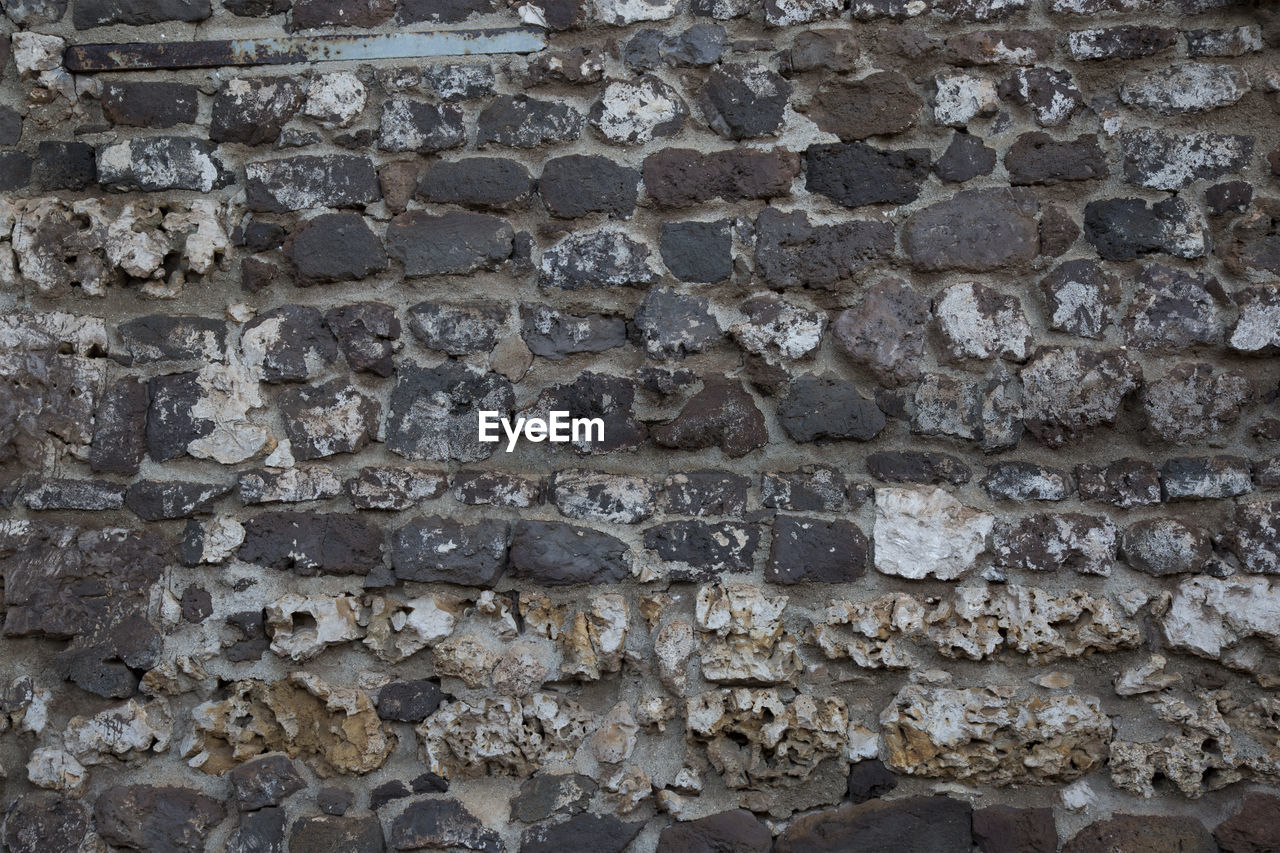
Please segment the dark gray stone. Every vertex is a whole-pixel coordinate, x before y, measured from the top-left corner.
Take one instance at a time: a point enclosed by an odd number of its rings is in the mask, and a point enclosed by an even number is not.
[[[655,442],[661,446],[693,451],[719,446],[729,457],[738,458],[768,443],[768,435],[763,416],[753,399],[740,382],[716,374],[705,377],[703,389],[691,397],[674,420],[651,428],[651,434]]]
[[[470,157],[452,161],[439,161],[432,166],[417,187],[417,195],[430,202],[458,204],[464,206],[499,210],[522,206],[531,198],[534,188],[533,178],[522,164],[510,159],[485,157]]]
[[[872,476],[881,481],[895,483],[916,483],[934,485],[949,484],[958,486],[968,482],[972,476],[969,467],[959,458],[948,454],[916,451],[879,451],[866,457],[867,467]]]
[[[365,575],[382,564],[382,529],[373,521],[355,514],[276,511],[253,516],[244,522],[245,538],[238,550],[237,557],[246,562],[281,570],[290,570],[303,577],[320,573]]]
[[[707,300],[697,296],[683,294],[670,287],[655,287],[650,290],[636,309],[634,320],[647,355],[651,358],[679,358],[711,348],[722,338],[722,330],[710,312]]]
[[[1109,175],[1105,154],[1099,146],[1096,134],[1083,134],[1072,140],[1057,140],[1042,131],[1020,135],[1005,153],[1004,162],[1013,185],[1052,185],[1060,182],[1102,179]]]
[[[883,150],[861,142],[812,145],[806,150],[806,188],[848,207],[856,207],[873,204],[907,204],[917,198],[930,169],[930,151],[923,148]]]
[[[89,455],[90,469],[96,472],[108,472],[132,476],[138,473],[142,459],[147,447],[147,414],[149,405],[147,385],[132,376],[116,381],[104,394],[94,415],[94,430]],[[178,451],[185,452],[185,446]]]
[[[361,302],[335,307],[326,312],[324,320],[337,339],[338,345],[352,370],[359,372],[367,372],[382,377],[389,377],[393,370],[392,354],[396,349],[402,326],[392,306],[374,302]]]
[[[554,360],[561,360],[576,353],[596,353],[622,346],[626,343],[626,321],[621,317],[593,314],[581,316],[565,313],[547,305],[523,303],[520,308],[523,340],[534,355]]]
[[[615,537],[593,529],[564,523],[520,520],[513,525],[509,560],[511,577],[527,580],[543,586],[562,586],[586,583],[595,584],[620,582],[630,575],[630,561],[627,546]]]
[[[1114,312],[1120,301],[1120,288],[1118,279],[1095,261],[1088,259],[1066,261],[1054,268],[1039,284],[1045,299],[1049,328],[1088,338],[1101,338],[1107,325],[1112,322]]]
[[[1250,463],[1246,460],[1235,456],[1220,455],[1201,457],[1177,457],[1166,460],[1160,467],[1160,477],[1165,501],[1229,498],[1249,493],[1253,488]]]
[[[479,442],[477,422],[477,410],[493,410],[506,417],[514,407],[514,393],[510,383],[496,374],[479,372],[458,362],[448,361],[428,369],[411,363],[400,365],[398,382],[392,394],[385,439],[388,450],[411,459],[474,461],[487,458],[496,450],[497,444]]]
[[[256,146],[276,142],[284,126],[303,104],[305,93],[304,86],[294,78],[283,76],[259,78],[235,78],[224,84],[214,99],[209,134],[212,141]]]
[[[673,582],[710,582],[727,573],[742,574],[752,572],[754,565],[754,558],[761,539],[760,525],[735,522],[669,521],[645,529],[643,539],[645,548],[653,552],[666,564],[666,577]]]
[[[236,806],[241,812],[252,811],[271,806],[278,806],[291,795],[306,787],[306,783],[288,756],[278,753],[255,757],[236,766],[228,773]]]
[[[271,213],[282,213],[319,207],[347,207],[360,206],[380,199],[381,193],[376,172],[368,157],[352,155],[301,155],[280,159],[252,162],[246,164],[246,185],[247,203],[250,210]]]
[[[1158,470],[1149,462],[1133,458],[1119,460],[1106,465],[1081,464],[1076,467],[1077,486],[1081,500],[1106,501],[1122,508],[1159,504],[1162,498]]]
[[[426,680],[413,680],[411,681],[393,681],[380,689],[377,700],[377,712],[380,719],[399,722],[419,723],[434,713],[443,699],[443,695],[437,682]]]
[[[774,853],[843,853],[850,850],[894,850],[903,853],[972,853],[971,808],[967,803],[944,797],[915,796],[886,801],[875,799],[861,804],[847,805],[806,815],[792,821],[776,840]]]
[[[811,225],[804,210],[786,213],[767,206],[757,218],[755,257],[758,272],[769,286],[776,289],[799,287],[838,290],[851,281],[867,266],[892,254],[895,246],[894,228],[888,222],[854,221],[828,225]]]
[[[337,341],[324,322],[319,310],[308,306],[284,305],[258,315],[243,326],[240,340],[242,352],[261,352],[261,377],[267,383],[306,382],[338,358]]]
[[[347,212],[324,214],[305,221],[290,236],[284,245],[284,253],[296,272],[296,283],[301,286],[360,280],[388,269],[389,261],[381,242],[359,214]]]
[[[1196,345],[1221,343],[1223,335],[1222,313],[1230,301],[1221,284],[1213,276],[1200,273],[1193,274],[1159,264],[1147,264],[1138,276],[1138,286],[1127,315],[1121,323],[1127,345],[1143,351],[1162,353],[1173,353]]]
[[[3,837],[6,848],[13,853],[80,853],[85,849],[86,837],[90,829],[89,817],[84,804],[77,800],[63,797],[47,791],[33,791],[16,798],[5,815]]]
[[[118,81],[110,83],[103,88],[101,102],[104,115],[112,124],[137,127],[168,128],[180,124],[189,124],[196,121],[199,102],[197,88],[193,85],[181,83],[152,81],[141,82]]]
[[[396,7],[395,0],[293,0],[292,25],[294,30],[320,27],[337,26],[369,28],[382,24],[389,20]]]
[[[808,109],[809,116],[821,130],[836,134],[844,143],[876,136],[892,135],[906,130],[916,123],[923,102],[909,78],[897,72],[876,71],[859,80],[850,80],[842,76],[833,76],[819,86]]]
[[[876,759],[867,759],[851,764],[847,781],[847,795],[852,803],[858,804],[882,797],[897,787],[897,776],[886,768],[882,762]]]
[[[29,510],[105,510],[118,509],[123,506],[125,487],[103,480],[91,480],[72,478],[42,478],[23,488],[22,502]]]
[[[1140,198],[1113,198],[1089,202],[1085,207],[1085,236],[1104,260],[1124,261],[1159,252],[1190,259],[1203,256],[1206,251],[1207,236],[1202,218],[1189,204],[1178,198],[1168,198],[1150,205]]]
[[[208,19],[212,13],[210,0],[74,0],[72,21],[77,30],[117,24],[142,26],[173,21],[196,22]]]
[[[747,490],[750,484],[749,477],[728,471],[704,469],[668,475],[664,490],[667,509],[674,514],[703,517],[714,516],[740,517],[745,511]]]
[[[286,435],[290,442],[292,455],[299,460],[317,459],[341,453],[355,453],[367,446],[377,435],[382,409],[377,399],[363,393],[346,378],[339,377],[321,385],[286,390],[279,396],[278,404]]]
[[[860,441],[869,441],[883,430],[886,422],[884,415],[872,400],[864,398],[853,383],[832,375],[815,376],[808,375],[795,378],[779,406],[778,414],[781,425],[791,438],[800,442],[808,442],[817,440],[850,438]]]
[[[215,501],[230,491],[230,485],[180,481],[164,481],[142,480],[131,483],[125,494],[125,504],[144,521],[155,521],[188,517],[211,512]]]
[[[522,782],[519,793],[511,800],[511,818],[527,823],[534,823],[554,816],[578,814],[585,811],[598,786],[590,777],[575,773],[540,773]]]
[[[839,512],[845,508],[848,485],[845,476],[836,469],[822,465],[807,465],[792,471],[764,472],[761,479],[761,503],[764,508],[804,512]]]
[[[775,72],[762,67],[739,64],[723,64],[713,69],[699,94],[699,103],[709,127],[724,138],[738,140],[776,134],[782,126],[784,111],[792,91],[792,85]]]
[[[227,329],[226,321],[196,316],[149,315],[130,320],[120,325],[118,330],[125,347],[135,363],[150,363],[173,360],[180,361],[189,360],[206,362],[216,362],[224,360]]]
[[[904,225],[902,238],[903,248],[916,269],[927,271],[948,271],[984,272],[1007,267],[1016,267],[1030,263],[1039,251],[1039,235],[1035,216],[1038,206],[1034,195],[1026,189],[963,190],[949,199],[929,206],[913,214]]]
[[[773,839],[769,829],[748,811],[740,809],[720,813],[692,820],[674,823],[664,828],[658,839],[656,853],[769,853],[772,847]]]
[[[634,212],[641,179],[639,171],[622,165],[610,158],[598,156],[570,155],[551,159],[545,164],[538,183],[538,192],[551,214],[561,218],[579,218],[594,213],[603,213],[613,218],[627,218]]]
[[[985,145],[981,138],[962,132],[956,132],[945,152],[933,166],[934,173],[941,179],[948,182],[961,183],[982,175],[990,174],[994,169],[996,161],[996,151]]]
[[[1120,553],[1131,568],[1157,576],[1190,573],[1202,573],[1214,558],[1211,539],[1205,530],[1190,526],[1175,518],[1160,518],[1139,521],[1129,526],[1123,534]]]
[[[203,851],[209,831],[224,819],[227,810],[216,800],[189,788],[140,785],[116,785],[108,788],[99,795],[94,805],[94,821],[98,834],[111,844],[146,851]]]
[[[491,351],[505,327],[510,310],[504,304],[494,301],[477,301],[464,303],[423,302],[409,308],[408,324],[415,337],[426,347],[456,356]]]
[[[389,255],[403,262],[406,276],[424,276],[466,274],[481,268],[495,268],[512,256],[515,238],[514,230],[506,220],[482,214],[452,211],[437,216],[421,211],[410,211],[396,216],[388,226],[386,236]]]
[[[450,105],[436,105],[404,98],[394,98],[385,102],[382,108],[377,146],[379,150],[391,152],[415,152],[421,154],[433,153],[461,146],[465,141],[466,134],[461,108]]]
[[[683,208],[720,198],[726,201],[772,198],[789,195],[792,182],[801,169],[798,155],[779,149],[767,151],[742,149],[705,153],[690,149],[668,148],[645,157],[642,169],[646,191],[658,206]]]
[[[391,562],[397,578],[410,581],[451,583],[469,586],[492,587],[498,580],[506,567],[508,540],[508,525],[506,521],[484,520],[469,525],[434,516],[414,518],[394,533],[391,543]]]
[[[581,437],[567,445],[547,445],[549,452],[554,448],[571,448],[580,453],[604,453],[633,449],[641,444],[648,433],[643,423],[637,420],[633,408],[635,393],[634,385],[627,379],[584,371],[572,382],[550,386],[541,393],[532,406],[521,413],[527,416],[548,417],[551,411],[570,411],[574,417],[599,418],[604,421],[604,439],[599,441]]]
[[[539,282],[541,287],[569,290],[611,287],[648,285],[658,280],[659,274],[649,263],[649,247],[620,231],[608,227],[573,233],[543,253],[540,269]]]
[[[622,853],[644,826],[644,821],[625,823],[612,816],[582,813],[559,823],[543,823],[524,832],[521,841],[521,853],[562,853],[567,850],[590,850],[594,853]]]
[[[822,583],[847,583],[855,581],[866,572],[870,542],[856,525],[849,521],[787,516],[780,516],[774,521],[772,544],[768,561],[764,569],[764,581],[777,584]]]
[[[1023,502],[1029,500],[1046,501],[1057,501],[1071,498],[1075,485],[1071,474],[1062,470],[1022,461],[996,462],[989,466],[981,484],[991,498]]]
[[[386,849],[381,822],[375,814],[364,814],[347,817],[327,816],[303,816],[294,823],[290,834],[289,853],[383,853]]]
[[[103,187],[113,192],[179,190],[206,192],[235,183],[235,175],[216,154],[217,146],[207,140],[173,136],[155,136],[128,140],[101,146],[97,149],[97,176]]]
[[[837,344],[852,360],[867,367],[880,382],[893,386],[906,384],[919,378],[927,325],[931,318],[930,300],[899,279],[885,278],[867,290],[858,304],[840,314],[833,325]]]
[[[531,98],[525,95],[501,95],[493,100],[480,114],[477,121],[477,146],[482,147],[492,144],[508,147],[529,148],[575,140],[580,136],[585,122],[584,116],[567,103]]]
[[[1046,127],[1055,127],[1067,124],[1075,113],[1084,108],[1084,98],[1069,71],[1042,67],[1018,68],[1000,83],[998,90],[1001,97],[1013,103],[1024,106],[1032,112],[1037,124]]]
[[[660,251],[664,263],[671,274],[682,281],[706,283],[716,283],[728,279],[732,273],[732,237],[729,220],[724,219],[708,222],[692,221],[682,222],[664,222],[661,227],[660,240]]]

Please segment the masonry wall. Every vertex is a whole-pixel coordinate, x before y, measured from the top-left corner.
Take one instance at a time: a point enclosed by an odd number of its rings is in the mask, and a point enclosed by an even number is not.
[[[2,841],[10,851],[736,851],[1280,851],[1280,362],[1280,11],[1274,3],[1189,0],[540,0],[507,7],[494,0],[0,0],[0,489]],[[67,45],[525,25],[549,42],[532,54],[71,75],[61,63]],[[481,443],[478,411],[533,418],[559,411],[603,421],[602,441]]]

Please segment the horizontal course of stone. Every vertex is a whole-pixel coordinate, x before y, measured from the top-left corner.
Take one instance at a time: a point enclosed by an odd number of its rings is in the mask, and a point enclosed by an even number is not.
[[[639,853],[1280,851],[1280,5],[1229,0],[485,0],[0,0],[0,844],[13,853],[428,851]],[[71,75],[61,65],[66,45],[517,26],[540,29],[550,46],[535,54]],[[604,425],[565,443],[479,440],[480,410],[515,421],[566,412]]]

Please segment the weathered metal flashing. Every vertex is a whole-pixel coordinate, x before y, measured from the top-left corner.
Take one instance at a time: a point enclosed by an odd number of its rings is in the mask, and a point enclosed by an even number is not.
[[[484,54],[519,54],[536,52],[546,47],[543,31],[530,27],[510,27],[422,32],[401,32],[366,35],[306,36],[221,40],[72,45],[64,53],[64,67],[73,73],[289,64],[327,61],[396,59]]]

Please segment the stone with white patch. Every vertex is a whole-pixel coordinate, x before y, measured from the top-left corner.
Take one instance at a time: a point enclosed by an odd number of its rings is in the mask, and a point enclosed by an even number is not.
[[[935,78],[934,116],[939,124],[954,127],[964,127],[975,118],[994,114],[1000,105],[995,84],[987,79],[963,73],[948,73]]]
[[[591,111],[590,120],[592,125],[606,141],[621,145],[643,145],[656,138],[672,136],[680,132],[688,115],[688,107],[677,91],[654,75],[646,74],[632,80],[615,80],[609,82]]]
[[[308,84],[303,114],[327,126],[338,127],[349,127],[362,114],[367,102],[367,89],[355,74],[349,71],[314,76]]]
[[[986,548],[986,539],[994,526],[994,516],[965,506],[941,489],[923,487],[914,489],[878,488],[875,496],[874,551],[875,567],[880,573],[913,579],[923,579],[932,576],[940,580],[955,580],[970,571]]]
[[[623,26],[638,22],[664,20],[674,17],[679,9],[676,0],[593,0],[597,18],[608,25]]]
[[[934,314],[952,359],[986,359],[998,357],[1021,362],[1027,358],[1031,342],[1031,328],[1023,312],[1020,300],[1016,297],[1002,294],[977,282],[962,282],[945,289],[935,300]]]
[[[1249,76],[1244,70],[1233,65],[1205,63],[1180,63],[1155,72],[1127,77],[1119,88],[1120,99],[1126,104],[1168,115],[1196,113],[1231,105],[1239,101],[1250,89]]]

